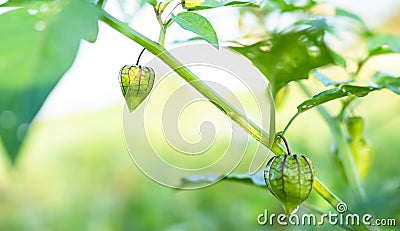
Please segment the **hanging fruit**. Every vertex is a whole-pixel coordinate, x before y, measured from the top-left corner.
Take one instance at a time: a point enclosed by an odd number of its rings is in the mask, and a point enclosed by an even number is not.
[[[154,84],[155,77],[155,73],[153,69],[149,67],[138,65],[140,57],[144,50],[143,50],[139,56],[137,63],[135,66],[126,65],[120,70],[119,75],[119,81],[122,93],[124,97],[128,107],[131,112],[137,108],[145,99],[149,94]]]
[[[362,117],[358,116],[353,116],[345,119],[346,126],[349,136],[347,139],[347,143],[348,143],[354,159],[357,169],[361,179],[365,177],[369,170],[373,154],[373,149],[371,145],[367,141],[364,137],[363,132],[364,134],[364,129],[365,123]]]
[[[308,198],[312,189],[314,173],[312,162],[306,156],[302,155],[291,154],[287,142],[283,136],[281,136],[285,143],[288,153],[284,155],[275,156],[269,160],[264,171],[264,178],[269,191],[279,200],[283,203],[287,217],[294,212],[301,203]]]
[[[183,0],[182,3],[183,8],[186,9],[190,10],[191,9],[201,5],[205,0]]]
[[[346,126],[349,136],[353,139],[358,139],[362,136],[364,128],[364,121],[362,117],[358,116],[352,116],[354,117],[349,117],[345,119],[345,122]]]

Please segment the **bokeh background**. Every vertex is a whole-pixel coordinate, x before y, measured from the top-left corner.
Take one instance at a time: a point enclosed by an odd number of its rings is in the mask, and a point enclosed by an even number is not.
[[[94,44],[83,42],[78,56],[74,64],[51,94],[36,119],[22,149],[17,164],[11,167],[2,147],[0,150],[0,230],[93,230],[97,231],[124,230],[245,230],[287,229],[279,226],[259,226],[256,221],[257,215],[265,210],[283,212],[282,207],[266,189],[233,182],[222,182],[216,185],[195,191],[179,191],[162,186],[146,177],[134,164],[126,147],[123,133],[122,114],[124,100],[120,93],[117,77],[118,70],[125,64],[134,64],[141,47],[101,23],[98,41]],[[375,153],[370,171],[364,181],[375,215],[384,218],[396,218],[400,224],[400,154],[399,132],[400,124],[400,97],[386,90],[373,93],[361,101],[356,111],[366,119],[366,137],[374,145]],[[341,172],[337,169],[329,155],[331,137],[327,126],[315,111],[310,111],[300,117],[289,131],[290,143],[293,152],[306,154],[313,160],[318,177],[341,198],[352,198],[340,177]],[[400,6],[399,1],[334,1],[338,4],[360,15],[370,27],[382,32],[400,34]],[[111,13],[131,21],[131,26],[151,38],[157,39],[157,25],[151,8],[145,7],[138,11],[131,10],[132,16],[121,13],[118,2],[109,0],[106,9]],[[206,12],[222,40],[230,40],[240,36],[240,30],[236,23],[238,13],[236,9],[230,8]],[[285,104],[277,113],[277,128],[281,129],[295,112],[295,107],[306,98],[293,83],[290,87]],[[399,54],[371,60],[363,71],[366,77],[377,69],[400,74]],[[189,39],[192,35],[173,26],[167,37],[168,46],[176,46],[175,41]],[[308,202],[323,211],[331,210],[328,204],[313,192]],[[307,84],[319,88],[317,80],[307,80]],[[341,230],[341,228],[329,226],[315,229]],[[143,62],[151,58],[151,54],[144,54]],[[329,105],[333,111],[338,106],[333,103]],[[301,212],[308,212],[307,207],[301,207]],[[315,227],[299,227],[306,231]],[[233,25],[228,30],[226,24]],[[133,1],[132,9],[137,5]]]

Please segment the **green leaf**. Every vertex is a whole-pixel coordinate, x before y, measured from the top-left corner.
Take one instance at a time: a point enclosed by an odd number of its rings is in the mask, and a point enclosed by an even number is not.
[[[8,1],[0,5],[2,7],[22,7],[28,5],[42,3],[48,3],[53,0],[38,0],[34,1],[30,0],[8,0]]]
[[[219,47],[218,40],[216,33],[213,27],[209,21],[204,17],[196,13],[192,12],[183,12],[176,15],[172,15],[172,19],[177,23],[184,29],[192,32],[198,35],[206,41],[217,48]]]
[[[223,180],[228,181],[240,182],[252,185],[254,185],[267,188],[266,187],[266,186],[264,178],[264,172],[263,171],[253,174],[255,175],[251,175],[244,173],[233,173],[227,176],[217,175],[218,174],[208,175],[202,175],[190,176],[182,178],[182,182],[183,186],[185,186],[189,184],[196,184],[213,183],[217,180],[219,179]]]
[[[382,88],[386,88],[390,90],[395,93],[400,95],[400,78],[399,76],[395,76],[379,72],[377,72],[374,76],[375,80],[377,85]]]
[[[354,20],[360,24],[365,30],[368,30],[368,26],[367,26],[362,18],[355,14],[351,12],[344,9],[338,8],[336,8],[335,11],[335,15],[341,17],[346,17]]]
[[[303,25],[310,26],[315,30],[320,31],[328,32],[334,34],[335,34],[335,30],[333,26],[327,22],[326,18],[316,18],[318,19],[314,19],[308,20],[310,19],[304,19],[300,20],[295,23],[296,26],[305,26]],[[346,67],[346,60],[341,56],[332,50],[328,47],[327,46],[327,50],[329,54],[332,58],[334,64],[344,67]]]
[[[270,82],[274,95],[280,89],[292,81],[303,79],[307,79],[311,70],[329,64],[334,63],[330,50],[325,43],[323,38],[325,32],[321,29],[311,27],[303,30],[274,35],[269,40],[258,42],[249,46],[237,47],[229,47],[233,50],[248,58],[263,74]]]
[[[336,86],[346,84],[354,81],[355,80],[341,81],[334,81],[330,79],[324,74],[316,70],[314,70],[311,72],[313,76],[315,76],[318,80],[322,82],[324,86]]]
[[[87,37],[94,29],[94,23],[97,19],[97,12],[94,5],[82,0],[72,0],[67,2],[57,1],[49,2],[46,6],[39,4],[32,4],[0,15],[0,30],[2,34],[0,46],[0,90],[1,94],[0,103],[0,135],[6,150],[12,162],[16,160],[17,154],[32,121],[50,92],[62,76],[72,65],[79,47],[81,39]]]
[[[185,9],[192,10],[199,10],[208,9],[227,6],[240,7],[248,6],[253,7],[258,7],[257,2],[254,0],[203,0],[183,0],[183,6]]]
[[[400,53],[400,36],[396,35],[387,35],[382,34],[378,35],[374,35],[370,37],[368,41],[369,55],[372,56],[385,54],[396,53]]]
[[[305,101],[302,103],[297,107],[298,111],[298,113],[301,113],[310,109],[317,106],[333,100],[347,96],[353,96],[362,97],[366,96],[369,92],[377,90],[379,90],[379,88],[371,87],[367,87],[348,85],[342,85],[342,86],[327,90],[320,93],[314,96],[310,99]]]
[[[329,48],[327,49],[329,50],[327,50],[333,60],[333,63],[340,66],[345,67],[347,67],[347,64],[345,59],[340,55],[335,52]]]
[[[334,33],[334,27],[330,24],[328,24],[327,20],[324,18],[319,18],[315,19],[303,19],[296,21],[295,25],[297,26],[302,25],[310,26],[316,30],[324,31],[332,33]]]
[[[155,5],[156,7],[157,1],[155,0],[140,0],[140,6],[142,6],[147,3],[154,7]]]

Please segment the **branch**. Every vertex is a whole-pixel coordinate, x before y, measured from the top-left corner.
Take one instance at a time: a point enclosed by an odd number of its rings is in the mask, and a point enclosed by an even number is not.
[[[197,76],[184,66],[172,55],[157,43],[149,39],[131,28],[126,24],[103,11],[100,17],[101,20],[122,34],[144,47],[150,52],[159,58],[206,98],[225,114],[234,121],[249,134],[262,144],[268,148],[272,148],[273,152],[278,155],[287,153],[282,147],[278,145],[269,146],[269,134],[261,129],[254,123],[220,96],[201,81]],[[340,201],[336,195],[335,195],[320,182],[316,177],[314,180],[314,188],[317,192],[321,196],[330,203],[332,207],[336,208],[336,206]]]
[[[145,48],[160,59],[171,68],[194,88],[212,103],[217,106],[220,110],[245,130],[258,141],[268,148],[270,148],[269,141],[269,134],[260,128],[237,109],[228,102],[224,100],[221,96],[206,85],[194,74],[164,48],[157,43],[149,39],[131,28],[126,24],[103,11],[102,15],[100,17],[101,20],[113,28]]]

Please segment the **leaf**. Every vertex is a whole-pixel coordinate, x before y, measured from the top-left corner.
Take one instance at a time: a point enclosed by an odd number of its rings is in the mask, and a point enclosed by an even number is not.
[[[147,3],[154,7],[155,5],[156,7],[157,1],[155,0],[139,0],[140,4],[139,2],[140,6],[142,6]]]
[[[265,181],[264,178],[264,172],[262,171],[260,172],[258,172],[253,175],[250,175],[245,173],[241,173],[231,174],[225,177],[224,179],[232,181],[247,183],[252,184],[257,186],[266,187]]]
[[[54,5],[54,3],[51,3],[51,0],[39,0],[35,1],[27,0],[10,0],[8,1],[2,5],[0,5],[0,7],[23,7],[30,11],[32,15],[38,12],[44,12],[48,11],[50,5]],[[96,40],[98,35],[99,30],[98,25],[98,18],[97,16],[86,22],[91,24],[90,28],[82,38],[89,42],[93,44]],[[94,14],[98,15],[98,11],[97,7],[91,6],[91,10],[90,15],[94,15]],[[73,1],[81,1],[85,2],[86,0],[72,0]],[[88,0],[86,1],[90,1],[87,4],[92,0]]]
[[[318,19],[307,20],[309,19],[304,19],[300,20],[295,23],[296,26],[300,26],[304,25],[309,26],[315,30],[327,32],[334,34],[335,34],[335,30],[334,27],[327,22],[326,18],[316,18]],[[346,67],[346,60],[341,56],[332,50],[328,47],[327,46],[327,50],[329,54],[332,58],[333,59],[333,63],[343,67]]]
[[[325,32],[321,29],[311,27],[303,30],[273,35],[269,40],[258,42],[249,46],[235,47],[229,47],[233,50],[248,58],[263,74],[270,82],[274,96],[278,90],[292,81],[303,79],[307,79],[311,70],[335,62],[331,55],[330,50],[325,43],[323,38]]]
[[[2,4],[0,4],[1,7],[22,7],[31,4],[44,3],[48,3],[52,0],[38,0],[34,1],[30,0],[9,0]]]
[[[346,84],[354,81],[355,80],[339,81],[334,81],[330,79],[324,74],[316,70],[313,70],[311,73],[320,81],[322,82],[324,86],[336,86]]]
[[[377,72],[374,76],[375,80],[377,85],[382,88],[386,88],[390,90],[395,93],[400,95],[400,77],[387,74],[379,72]]]
[[[243,0],[184,0],[183,2],[183,6],[185,9],[192,10],[198,10],[209,9],[227,6],[240,7],[248,6],[253,7],[258,7],[257,2],[253,0],[247,0],[249,1]]]
[[[182,184],[184,185],[191,184],[195,184],[214,183],[217,179],[232,181],[245,183],[262,187],[266,187],[265,181],[264,178],[264,172],[262,171],[254,174],[255,175],[250,175],[246,173],[234,173],[227,176],[223,176],[215,174],[213,175],[202,175],[190,176],[182,178]]]
[[[354,20],[360,24],[365,30],[368,30],[368,26],[367,26],[362,18],[355,14],[351,12],[341,8],[336,8],[335,11],[335,15],[341,17],[346,17]]]
[[[347,66],[346,60],[343,57],[332,50],[328,48],[328,50],[327,50],[333,60],[333,63],[340,66],[344,67],[348,67]]]
[[[320,93],[314,96],[310,99],[305,101],[302,103],[297,107],[298,111],[298,113],[301,113],[310,109],[317,106],[333,100],[347,96],[351,96],[362,97],[366,96],[369,92],[377,90],[379,90],[379,88],[371,87],[367,87],[348,85],[342,85],[342,86],[327,90]]]
[[[0,15],[0,30],[2,34],[0,46],[0,89],[1,93],[0,104],[0,135],[11,162],[15,162],[18,152],[32,121],[50,92],[62,76],[71,66],[78,50],[81,39],[91,34],[97,17],[97,12],[94,5],[82,0],[72,0],[67,2],[57,1],[49,2],[45,7],[41,4],[32,4]]]
[[[213,27],[209,21],[204,17],[196,13],[192,12],[183,12],[176,15],[172,15],[172,19],[177,23],[184,29],[192,32],[198,35],[206,41],[217,48],[219,47],[218,40],[216,33]]]
[[[369,38],[368,43],[369,55],[372,56],[385,54],[396,53],[400,53],[400,36],[396,35],[390,35],[380,34],[378,35],[374,35],[370,37]]]
[[[333,26],[327,23],[327,20],[324,18],[319,18],[315,19],[303,19],[296,21],[295,25],[300,26],[298,25],[303,25],[310,26],[315,29],[317,30],[324,31],[328,32],[333,33],[335,32]]]

